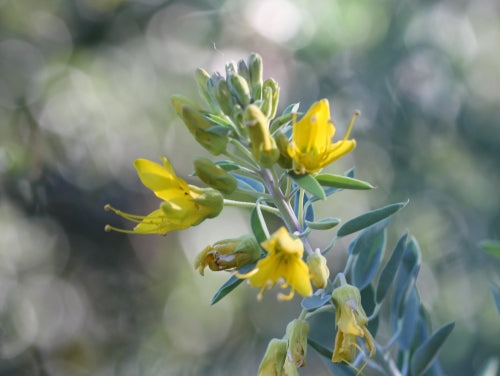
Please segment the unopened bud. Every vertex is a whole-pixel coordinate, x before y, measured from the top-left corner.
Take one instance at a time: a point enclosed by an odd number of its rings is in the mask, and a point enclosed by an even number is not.
[[[225,67],[226,75],[226,79],[230,77],[229,76],[237,74],[237,66],[234,61],[229,61],[231,62],[226,63]]]
[[[242,77],[248,82],[250,82],[250,78],[248,66],[244,60],[239,60],[237,66],[237,73]]]
[[[210,78],[210,75],[204,69],[200,68],[198,68],[195,72],[195,77],[197,84],[199,93],[201,97],[205,100],[212,110],[218,110],[214,103],[213,104],[213,99],[211,97],[207,88],[207,83]]]
[[[251,100],[250,89],[246,80],[241,76],[236,74],[228,76],[227,82],[228,81],[231,92],[237,100],[240,105],[245,108],[250,104]]]
[[[188,105],[194,109],[200,112],[203,112],[203,109],[195,103],[189,99],[181,95],[174,95],[171,97],[171,101],[178,116],[182,118],[182,113],[183,109],[181,108],[185,105]]]
[[[226,80],[221,77],[215,81],[214,95],[217,102],[222,111],[227,115],[231,115],[232,109],[235,103],[229,85]]]
[[[204,218],[213,218],[219,215],[223,208],[224,203],[223,200],[224,200],[220,192],[212,188],[200,188],[189,184],[190,191],[198,194],[198,197],[191,199],[196,203],[202,206],[202,210],[206,211]],[[202,221],[192,224],[195,225]]]
[[[261,253],[260,248],[255,238],[250,235],[245,235],[239,238],[222,240],[206,247],[201,253],[197,255],[195,262],[195,269],[198,269],[201,275],[204,275],[204,270],[207,266],[213,271],[218,271],[232,269],[238,269],[259,259]]]
[[[275,141],[271,136],[269,130],[269,122],[258,106],[252,104],[247,107],[244,114],[244,122],[247,128],[250,139],[250,144],[252,152],[258,163],[265,167],[270,167],[276,162],[279,156],[279,151]]]
[[[211,187],[216,189],[221,192],[225,194],[230,194],[236,189],[237,185],[237,180],[223,169],[215,164],[209,159],[200,157],[195,159],[194,162],[195,173],[198,178]]]
[[[271,78],[267,78],[262,85],[263,101],[264,99],[263,107],[269,108],[268,115],[267,117],[270,119],[274,118],[276,114],[279,100],[279,87],[277,82]],[[268,99],[264,98],[264,94],[266,90],[272,93],[268,95]]]
[[[286,332],[286,337],[288,341],[288,352],[287,357],[293,360],[294,367],[301,367],[305,365],[305,360],[307,349],[307,339],[309,332],[309,324],[304,320],[299,319],[295,319],[287,325]]]
[[[327,266],[326,258],[322,255],[319,249],[316,249],[316,251],[308,256],[307,260],[307,264],[309,269],[310,277],[313,284],[318,288],[325,288],[327,285],[330,272]]]
[[[277,146],[280,153],[277,162],[282,168],[287,169],[291,169],[293,165],[293,161],[288,151],[289,146],[289,142],[288,138],[285,134],[281,132],[277,132],[274,137]]]
[[[277,339],[275,338],[270,341],[268,345],[264,356],[259,367],[258,376],[283,376],[283,365],[284,365],[287,352],[287,340]]]
[[[215,124],[210,121],[199,111],[195,107],[185,104],[182,107],[182,112],[181,116],[189,130],[198,142],[211,153],[214,155],[218,155],[225,151],[228,140],[225,136],[208,131]]]
[[[250,78],[249,83],[250,83],[251,91],[254,100],[258,100],[261,99],[262,86],[263,78],[263,66],[262,59],[260,55],[256,53],[251,53],[248,59],[248,66]]]

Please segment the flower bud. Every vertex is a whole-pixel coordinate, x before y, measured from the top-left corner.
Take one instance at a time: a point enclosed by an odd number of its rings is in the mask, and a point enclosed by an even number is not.
[[[208,185],[212,187],[225,194],[230,194],[236,189],[237,185],[237,180],[223,169],[215,164],[209,159],[200,157],[195,159],[194,162],[195,173],[198,178]]]
[[[242,77],[248,82],[250,82],[250,78],[248,66],[244,60],[239,60],[237,66],[237,73]]]
[[[263,78],[263,66],[262,59],[260,55],[256,53],[251,53],[248,59],[248,66],[250,79],[249,80],[250,85],[253,98],[257,100],[261,99],[262,86]]]
[[[231,62],[226,63],[225,68],[226,76],[226,80],[229,76],[237,74],[237,66],[234,61],[229,61]]]
[[[279,156],[279,152],[275,140],[271,137],[268,126],[269,126],[269,121],[258,107],[252,104],[245,109],[244,118],[244,122],[247,128],[250,139],[250,145],[254,156],[258,163],[265,167],[270,167],[276,162]]]
[[[283,367],[287,353],[287,340],[277,339],[275,338],[270,341],[268,345],[263,359],[260,364],[258,372],[258,376],[281,376],[283,371]]]
[[[231,92],[241,106],[245,108],[250,104],[251,100],[250,89],[246,80],[241,76],[237,74],[228,76],[227,82],[228,81]]]
[[[181,95],[174,95],[171,97],[171,101],[178,116],[182,118],[182,108],[184,105],[188,105],[192,107],[194,109],[200,112],[203,112],[203,109],[195,103],[189,99]]]
[[[289,142],[288,138],[285,134],[281,132],[277,132],[274,137],[276,144],[280,154],[277,162],[282,168],[287,169],[291,169],[293,166],[293,161],[290,156],[288,152]]]
[[[262,106],[266,109],[267,117],[270,119],[274,118],[276,114],[279,100],[279,87],[277,82],[273,78],[269,78],[264,81],[262,88],[262,93],[264,102]],[[267,100],[264,96],[265,92],[270,90],[270,94],[267,94]]]
[[[213,218],[219,215],[223,208],[223,198],[220,192],[212,188],[201,188],[191,185],[189,185],[190,190],[196,194],[197,192],[198,196],[192,199],[192,201],[202,206],[206,211],[205,218]],[[194,224],[194,226],[202,221]]]
[[[219,76],[218,75],[216,81],[209,81],[214,83],[214,94],[216,101],[223,112],[227,115],[231,115],[232,109],[235,103],[229,86],[226,80]]]
[[[199,269],[200,274],[204,276],[204,269],[208,266],[212,271],[216,271],[241,268],[241,267],[254,262],[259,259],[261,252],[259,245],[253,236],[249,235],[244,235],[239,238],[222,240],[206,247],[202,252],[197,255],[195,262],[195,269]]]
[[[198,68],[195,72],[195,77],[197,84],[199,93],[201,97],[205,100],[212,110],[216,111],[216,109],[218,113],[219,110],[215,105],[208,91],[207,87],[207,83],[210,78],[210,75],[204,69],[200,68]]]
[[[299,319],[295,319],[288,324],[286,330],[286,337],[288,341],[288,352],[287,357],[292,360],[295,367],[301,367],[305,365],[305,360],[307,349],[307,339],[309,331],[309,324],[304,320]]]
[[[228,140],[225,136],[208,131],[214,124],[202,115],[204,114],[189,104],[182,104],[182,112],[181,116],[184,122],[197,141],[213,155],[217,155],[225,151]]]
[[[310,254],[307,259],[307,263],[309,270],[311,280],[314,285],[318,288],[325,288],[327,285],[330,272],[327,266],[326,258],[322,255],[319,249],[316,249],[315,253]]]

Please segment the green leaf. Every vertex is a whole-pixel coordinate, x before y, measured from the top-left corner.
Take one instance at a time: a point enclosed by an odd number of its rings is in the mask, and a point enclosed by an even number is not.
[[[267,233],[266,229],[266,225],[264,222],[262,214],[258,205],[251,210],[250,222],[252,231],[256,239],[259,244],[267,239],[266,233]]]
[[[223,298],[238,286],[244,280],[239,278],[238,278],[233,275],[224,283],[212,298],[211,305],[215,304]],[[241,274],[247,273],[255,267],[255,263],[244,266],[238,270]]]
[[[289,113],[278,117],[273,120],[270,125],[269,128],[270,133],[273,134],[278,130],[284,125],[291,121],[293,117],[293,113]]]
[[[321,186],[340,188],[344,189],[363,190],[371,189],[375,188],[369,183],[356,179],[341,175],[327,174],[320,174],[315,177]]]
[[[291,104],[284,109],[282,113],[282,115],[285,115],[291,113],[297,113],[297,112],[299,108],[300,103],[293,103],[295,104]]]
[[[490,284],[490,290],[493,296],[494,301],[498,312],[500,315],[500,287],[494,283],[492,281]]]
[[[263,184],[256,180],[250,177],[245,176],[235,173],[231,173],[238,183],[238,188],[243,189],[241,190],[253,191],[261,193],[264,193],[265,191]]]
[[[322,356],[326,358],[331,361],[331,359],[333,355],[333,351],[325,346],[316,341],[311,338],[307,338],[307,341],[310,346],[314,349]]]
[[[218,125],[214,125],[205,130],[211,133],[223,136],[227,136],[232,130],[232,129],[227,127],[227,126]]]
[[[345,223],[338,231],[337,236],[342,237],[358,231],[365,228],[386,218],[389,217],[401,209],[406,206],[407,202],[398,203],[389,205],[366,213],[352,219]]]
[[[408,234],[407,232],[400,237],[389,259],[382,270],[378,283],[376,293],[376,302],[378,303],[382,302],[394,279],[402,259]]]
[[[354,285],[361,289],[365,288],[372,280],[376,274],[380,265],[385,246],[386,233],[385,229],[380,229],[382,230],[374,233],[370,232],[365,232],[365,235],[370,237],[369,247],[359,252],[352,268],[352,280]]]
[[[232,127],[227,129],[231,130],[234,126],[231,121],[228,120],[227,117],[224,117],[220,116],[210,113],[206,113],[205,112],[204,117],[217,124],[226,127]],[[207,130],[210,131],[211,127]]]
[[[420,301],[419,297],[415,288],[413,288],[409,298],[405,304],[402,318],[401,323],[401,330],[397,340],[399,348],[404,351],[409,350],[414,338],[417,327],[419,315]]]
[[[308,311],[312,311],[316,309],[321,307],[327,303],[331,301],[331,296],[332,295],[323,293],[323,294],[314,295],[308,298],[304,298],[301,303],[301,307],[305,310]]]
[[[328,217],[314,222],[308,221],[306,220],[305,222],[308,227],[314,230],[327,230],[332,228],[336,226],[340,223],[340,219]]]
[[[444,325],[440,328],[419,347],[415,351],[411,360],[411,376],[420,376],[430,367],[437,356],[438,351],[454,328],[454,322],[451,322]]]
[[[485,240],[481,242],[480,241],[479,245],[483,250],[497,257],[500,257],[500,243],[499,241],[489,240]]]
[[[297,175],[291,172],[289,174],[292,178],[297,184],[308,192],[320,199],[325,199],[326,197],[325,193],[323,189],[313,176],[309,174]]]
[[[370,284],[360,291],[361,297],[362,306],[367,316],[370,317],[375,312],[376,306],[374,298],[374,290],[373,285]],[[369,330],[373,337],[375,337],[377,333],[379,325],[379,316],[378,313],[375,317],[371,318],[367,325],[367,329]]]
[[[240,166],[236,163],[232,161],[226,160],[223,160],[214,162],[217,166],[221,167],[224,171],[232,171],[240,169]]]

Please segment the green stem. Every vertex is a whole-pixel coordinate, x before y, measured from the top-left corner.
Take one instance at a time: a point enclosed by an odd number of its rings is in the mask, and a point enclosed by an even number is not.
[[[298,213],[298,219],[299,225],[302,229],[303,228],[304,214],[303,208],[304,196],[304,189],[300,188],[299,193]]]
[[[305,319],[309,319],[311,317],[319,313],[326,312],[334,311],[334,306],[331,304],[326,304],[328,305],[324,305],[321,307],[312,312],[307,313],[305,317]]]
[[[256,203],[250,202],[237,201],[228,199],[224,199],[224,205],[243,208],[250,208],[252,209],[256,207]],[[261,209],[278,216],[281,216],[281,212],[276,208],[271,207],[266,205],[258,204]]]
[[[286,200],[283,193],[280,189],[270,170],[268,169],[261,169],[261,175],[263,179],[264,184],[267,190],[272,196],[274,200],[274,203],[280,212],[283,220],[289,232],[293,233],[295,232],[302,233],[303,231],[290,205]],[[310,254],[314,253],[307,239],[308,238],[303,237],[302,241],[306,250]]]

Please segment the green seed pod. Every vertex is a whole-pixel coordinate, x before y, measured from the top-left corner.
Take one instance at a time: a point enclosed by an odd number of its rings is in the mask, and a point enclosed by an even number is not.
[[[199,157],[194,160],[194,167],[196,176],[205,183],[211,187],[216,189],[221,192],[225,194],[230,194],[236,189],[237,185],[237,180],[223,169],[215,164],[210,160],[206,158]]]

